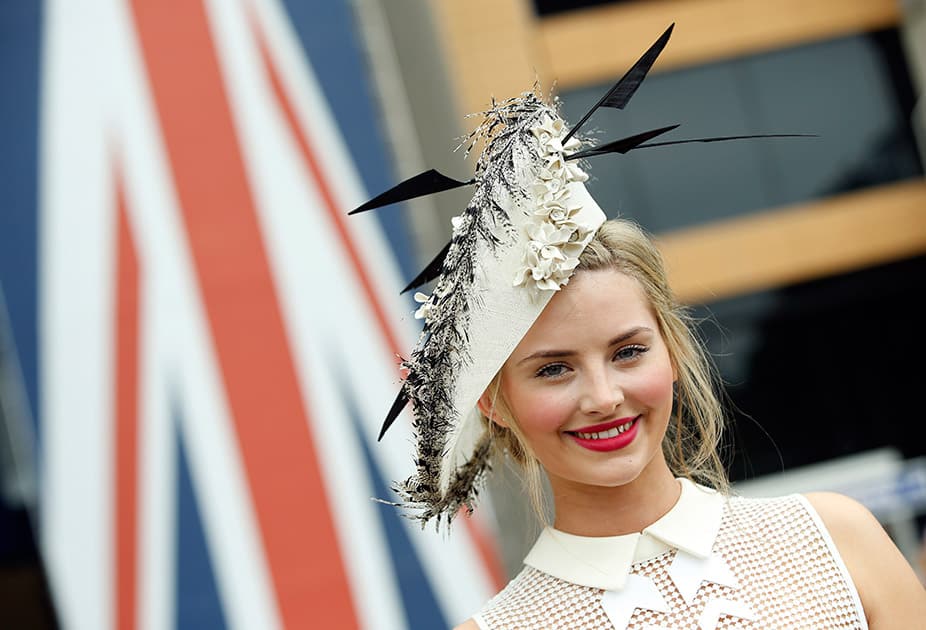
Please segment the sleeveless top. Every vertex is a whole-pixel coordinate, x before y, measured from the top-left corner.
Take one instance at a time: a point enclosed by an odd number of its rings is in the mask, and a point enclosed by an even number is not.
[[[682,493],[674,508],[640,533],[600,538],[578,537],[550,528],[545,529],[524,562],[526,567],[473,618],[482,630],[582,629],[593,630],[831,629],[868,629],[858,593],[823,523],[803,495],[793,495],[772,499],[729,498],[680,478]]]

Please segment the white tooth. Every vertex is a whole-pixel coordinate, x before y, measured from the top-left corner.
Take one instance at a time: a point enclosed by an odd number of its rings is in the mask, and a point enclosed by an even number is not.
[[[623,425],[603,431],[591,433],[579,432],[578,431],[574,434],[579,438],[589,440],[595,440],[611,438],[616,436],[628,430],[632,424],[632,421]]]

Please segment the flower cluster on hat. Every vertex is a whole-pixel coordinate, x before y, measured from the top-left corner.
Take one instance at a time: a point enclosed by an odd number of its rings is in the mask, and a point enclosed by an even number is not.
[[[538,144],[539,158],[536,179],[528,188],[532,215],[524,226],[526,241],[522,262],[514,280],[514,286],[523,286],[540,290],[557,290],[566,284],[579,262],[578,258],[584,247],[583,240],[588,234],[588,229],[575,222],[575,216],[582,206],[573,197],[569,183],[586,181],[588,177],[579,167],[566,161],[566,156],[579,148],[582,142],[572,137],[564,146],[561,140],[567,131],[562,119],[544,116],[540,124],[530,129]]]

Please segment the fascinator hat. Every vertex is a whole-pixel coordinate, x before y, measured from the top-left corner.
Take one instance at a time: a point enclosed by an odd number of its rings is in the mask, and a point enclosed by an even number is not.
[[[453,218],[450,241],[404,291],[436,280],[431,294],[416,293],[416,318],[424,319],[424,327],[410,356],[401,363],[407,375],[381,429],[380,439],[410,401],[412,408],[416,451],[414,475],[394,485],[405,506],[413,509],[423,524],[432,519],[451,521],[462,506],[471,511],[481,480],[489,465],[491,440],[479,417],[477,401],[556,292],[568,283],[584,249],[607,217],[583,185],[588,177],[579,165],[581,159],[655,146],[769,136],[732,136],[653,143],[649,141],[678,127],[673,125],[651,130],[584,150],[576,133],[599,107],[624,109],[670,38],[674,24],[668,28],[630,69],[571,130],[558,113],[556,101],[544,103],[537,89],[491,105],[474,131],[464,140],[468,152],[481,143],[483,148],[470,181],[457,181],[432,169],[412,177],[353,210],[351,214],[463,186],[474,186],[474,195],[462,213]]]

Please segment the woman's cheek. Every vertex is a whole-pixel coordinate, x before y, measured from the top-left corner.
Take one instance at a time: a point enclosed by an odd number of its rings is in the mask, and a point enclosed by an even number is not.
[[[645,373],[641,373],[634,389],[639,399],[651,407],[656,407],[671,401],[673,393],[673,382],[674,378],[672,370],[670,366],[666,365]]]
[[[559,430],[562,425],[568,421],[573,404],[571,403],[572,397],[564,391],[543,391],[537,392],[523,400],[523,404],[514,409],[516,416],[522,428],[526,433],[541,432],[554,432]]]

